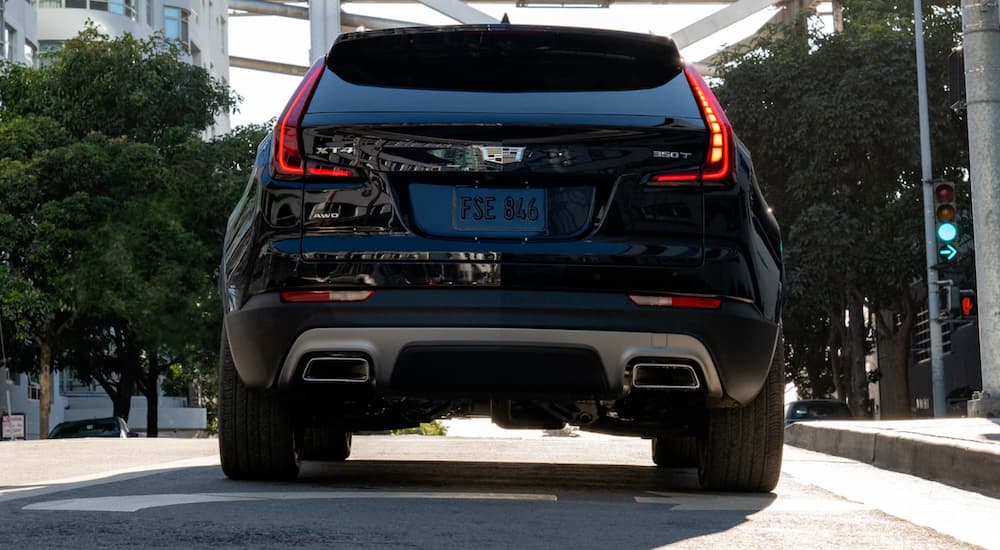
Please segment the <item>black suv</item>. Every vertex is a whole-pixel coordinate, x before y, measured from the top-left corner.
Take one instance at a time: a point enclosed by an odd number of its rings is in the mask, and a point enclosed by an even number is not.
[[[231,478],[292,479],[304,460],[345,460],[354,431],[395,429],[450,416],[486,415],[503,427],[552,429],[570,423],[585,430],[652,438],[654,462],[662,466],[697,466],[703,488],[768,492],[778,480],[782,445],[783,360],[780,325],[784,282],[779,229],[758,187],[750,157],[710,89],[669,38],[601,30],[494,25],[414,28],[343,34],[305,76],[268,138],[261,143],[252,176],[228,224],[220,280],[225,312],[220,374],[220,443],[223,470]]]

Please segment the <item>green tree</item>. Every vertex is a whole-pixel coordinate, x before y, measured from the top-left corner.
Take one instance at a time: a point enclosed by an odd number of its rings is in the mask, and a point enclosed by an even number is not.
[[[182,62],[183,48],[158,36],[141,41],[129,35],[113,39],[90,27],[71,40],[40,69],[8,64],[0,68],[0,280],[0,304],[6,317],[14,318],[19,341],[31,341],[38,349],[42,434],[46,433],[51,400],[49,378],[57,345],[86,347],[100,341],[111,342],[104,351],[117,355],[122,371],[114,378],[116,410],[121,412],[121,401],[130,399],[133,383],[143,388],[150,378],[130,375],[136,364],[151,364],[159,371],[159,344],[180,336],[170,329],[188,303],[186,295],[177,297],[182,306],[166,302],[167,287],[192,282],[176,266],[180,254],[200,268],[203,246],[169,209],[179,174],[166,168],[177,150],[183,149],[220,115],[234,106],[238,98],[222,83],[212,78],[204,69]],[[72,328],[85,320],[101,325],[88,332]],[[109,251],[121,252],[118,265],[107,262]],[[147,285],[137,291],[135,280],[148,275]],[[157,239],[155,248],[134,239]],[[80,340],[61,336],[80,335]]]
[[[214,385],[217,338],[221,328],[217,287],[222,237],[228,213],[247,180],[257,145],[267,131],[261,126],[249,126],[206,143],[194,137],[172,149],[169,170],[164,159],[149,159],[146,170],[164,185],[154,192],[124,201],[118,214],[92,232],[84,269],[86,279],[101,279],[101,284],[80,288],[80,302],[106,322],[102,325],[89,319],[81,329],[84,343],[98,341],[98,345],[84,345],[72,360],[82,378],[100,383],[121,409],[120,415],[126,419],[132,390],[137,388],[147,399],[147,436],[154,437],[158,434],[158,379],[171,372],[184,372],[204,386]],[[99,353],[98,349],[115,350],[111,355]]]
[[[870,320],[864,312],[876,312],[883,341],[893,347],[893,361],[883,367],[883,413],[887,416],[909,416],[906,351],[916,311],[910,283],[922,276],[923,240],[912,7],[883,0],[851,0],[844,3],[845,32],[825,36],[802,25],[794,29],[774,27],[744,51],[732,56],[721,68],[720,98],[741,137],[754,153],[755,169],[785,233],[790,301],[786,310],[789,371],[795,381],[813,385],[802,393],[820,395],[834,389],[840,398],[847,398],[855,413],[862,413],[868,385],[863,359],[870,346]],[[934,159],[940,173],[959,172],[966,163],[965,123],[948,109],[944,87],[947,55],[956,40],[960,19],[955,3],[928,4],[925,17]]]
[[[56,120],[74,137],[82,137],[94,131],[109,136],[122,136],[130,141],[157,144],[184,139],[214,125],[216,116],[231,110],[239,99],[224,83],[214,78],[203,68],[182,61],[187,49],[180,43],[168,40],[158,34],[148,39],[138,39],[128,34],[113,39],[90,24],[76,37],[63,43],[62,48],[51,56],[43,67],[38,69],[9,63],[0,74],[1,113],[19,116],[42,115]]]
[[[720,98],[736,128],[754,155],[754,164],[767,197],[784,227],[790,303],[785,311],[788,370],[805,395],[823,395],[833,390],[848,401],[855,413],[862,413],[868,386],[863,359],[870,346],[870,320],[865,312],[875,312],[882,342],[893,349],[893,360],[883,367],[883,415],[909,416],[907,377],[909,334],[917,315],[910,285],[922,275],[923,235],[912,8],[884,0],[850,0],[844,3],[845,32],[829,35],[773,27],[748,48],[728,58],[721,70]],[[935,163],[941,173],[957,172],[966,164],[967,151],[964,122],[948,109],[945,90],[946,60],[961,24],[956,3],[929,4],[924,14]]]

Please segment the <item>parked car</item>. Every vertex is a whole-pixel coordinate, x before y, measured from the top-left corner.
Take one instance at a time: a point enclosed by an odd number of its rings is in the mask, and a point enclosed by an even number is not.
[[[737,137],[711,89],[668,37],[579,28],[492,25],[412,28],[340,34],[326,57],[314,62],[257,154],[250,181],[228,221],[219,280],[225,319],[221,343],[219,436],[223,471],[233,479],[295,478],[301,460],[343,460],[350,454],[351,432],[404,428],[446,416],[487,415],[503,427],[557,429],[569,423],[586,430],[652,438],[654,462],[662,466],[695,460],[702,488],[717,490],[770,491],[777,483],[781,461],[784,380],[780,322],[784,291],[779,227],[760,190],[748,150]]]
[[[99,437],[125,438],[139,436],[134,432],[130,432],[126,423],[121,417],[108,417],[110,418],[89,419],[83,420],[62,422],[53,428],[48,435],[49,439]]]
[[[841,419],[852,419],[852,413],[844,401],[830,399],[809,399],[790,402],[786,407],[785,421],[786,425],[801,421]]]

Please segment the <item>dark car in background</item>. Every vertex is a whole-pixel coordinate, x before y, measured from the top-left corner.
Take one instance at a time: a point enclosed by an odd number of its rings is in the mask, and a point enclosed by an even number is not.
[[[853,416],[847,404],[843,401],[828,399],[811,399],[794,401],[787,404],[785,418],[786,425],[801,421],[847,419],[851,419]]]
[[[237,479],[285,479],[297,476],[300,460],[343,460],[349,455],[352,432],[401,428],[449,416],[489,416],[502,427],[556,429],[570,423],[587,430],[652,439],[656,464],[697,466],[702,487],[717,490],[769,491],[776,485],[781,463],[783,378],[781,318],[784,290],[779,228],[761,192],[750,157],[708,85],[668,37],[589,29],[494,25],[410,28],[343,34],[306,75],[259,151],[250,180],[228,223],[219,280],[225,318],[221,344],[219,436],[223,471]]]
[[[87,437],[118,438],[137,437],[136,432],[130,432],[126,422],[120,417],[102,418],[62,422],[54,427],[48,435],[48,439],[83,438]]]

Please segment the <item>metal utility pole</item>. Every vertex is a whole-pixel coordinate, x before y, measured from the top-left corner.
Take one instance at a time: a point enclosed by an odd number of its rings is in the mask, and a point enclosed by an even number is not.
[[[1000,19],[997,0],[963,0],[962,7],[967,108],[970,149],[970,169],[976,252],[977,293],[979,301],[979,324],[983,390],[980,395],[968,402],[968,415],[976,417],[1000,417]]]
[[[938,262],[938,253],[932,179],[933,179],[930,141],[925,59],[921,0],[914,0],[914,8],[919,121],[925,226],[925,241],[928,289],[928,320],[930,337],[933,409],[934,417],[944,417],[947,411],[945,391],[943,359],[943,342],[940,309],[938,274],[935,267]]]
[[[309,64],[325,55],[340,31],[341,27],[341,0],[309,0],[310,41]]]

